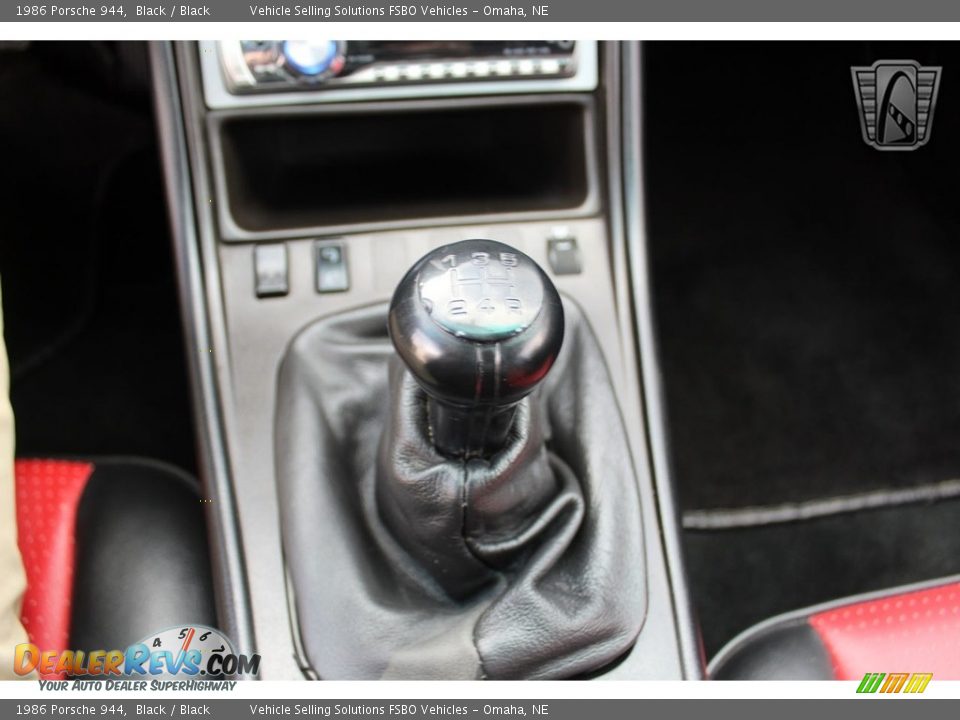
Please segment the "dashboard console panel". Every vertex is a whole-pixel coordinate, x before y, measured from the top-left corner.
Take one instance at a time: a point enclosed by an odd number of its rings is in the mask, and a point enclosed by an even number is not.
[[[353,41],[327,40],[233,40],[200,43],[205,100],[210,108],[473,95],[496,95],[541,92],[587,92],[598,88],[598,43],[585,41]]]

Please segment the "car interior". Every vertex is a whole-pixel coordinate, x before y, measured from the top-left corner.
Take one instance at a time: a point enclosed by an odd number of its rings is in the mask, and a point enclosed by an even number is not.
[[[8,140],[0,268],[15,425],[18,534],[28,581],[21,617],[32,642],[54,649],[120,647],[182,622],[218,627],[239,652],[260,654],[259,680],[486,679],[857,679],[887,662],[959,677],[954,654],[960,626],[960,320],[958,210],[952,187],[960,154],[960,101],[950,85],[959,47],[946,42],[236,41],[184,42],[9,42],[0,44],[0,130]],[[945,70],[926,116],[927,141],[914,152],[880,152],[864,140],[852,71],[886,57]]]

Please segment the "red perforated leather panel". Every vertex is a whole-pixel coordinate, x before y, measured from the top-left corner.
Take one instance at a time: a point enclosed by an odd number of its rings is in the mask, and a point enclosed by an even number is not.
[[[837,679],[860,680],[866,672],[914,672],[933,673],[935,679],[960,679],[960,582],[845,606],[811,616],[810,623],[820,636],[829,652]]]
[[[73,576],[75,528],[77,507],[84,488],[95,467],[90,463],[50,460],[21,460],[15,462],[17,516],[19,545],[26,571],[27,589],[23,599],[21,618],[31,642],[41,650],[65,650],[68,643]]]

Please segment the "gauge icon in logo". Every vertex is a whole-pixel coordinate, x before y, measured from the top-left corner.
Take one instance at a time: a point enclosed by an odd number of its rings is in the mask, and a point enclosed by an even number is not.
[[[189,676],[195,678],[211,678],[230,673],[230,663],[225,660],[236,657],[231,643],[219,630],[203,625],[184,625],[172,627],[147,636],[136,645],[137,650],[133,662],[152,678],[161,680]],[[132,662],[128,654],[127,663]]]

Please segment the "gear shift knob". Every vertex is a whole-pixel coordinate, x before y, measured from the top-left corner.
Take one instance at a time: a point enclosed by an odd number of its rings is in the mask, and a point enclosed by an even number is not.
[[[443,454],[456,457],[486,456],[503,446],[507,438],[517,404],[543,380],[558,355],[564,335],[563,309],[556,288],[541,268],[528,256],[505,244],[485,239],[471,239],[437,248],[419,260],[401,280],[392,299],[388,321],[390,336],[398,353],[429,398],[429,420],[434,443]]]

